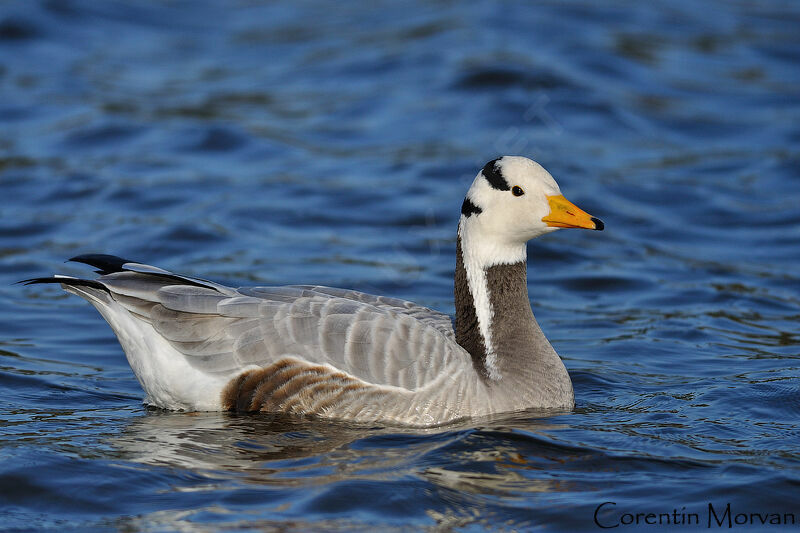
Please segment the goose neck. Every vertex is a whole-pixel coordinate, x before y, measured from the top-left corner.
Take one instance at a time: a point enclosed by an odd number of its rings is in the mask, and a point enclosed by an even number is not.
[[[532,313],[528,299],[525,244],[518,249],[501,248],[494,244],[494,254],[492,254],[492,245],[476,241],[461,225],[458,237],[454,295],[456,311],[456,340],[472,357],[476,370],[486,379],[496,381],[501,379],[511,366],[509,360],[520,352],[516,342],[520,333],[535,335],[539,330]]]

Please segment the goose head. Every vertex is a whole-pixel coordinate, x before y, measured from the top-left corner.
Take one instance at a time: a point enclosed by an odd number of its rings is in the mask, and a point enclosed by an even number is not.
[[[525,258],[525,245],[528,240],[563,228],[580,228],[603,231],[604,223],[580,209],[565,198],[553,177],[539,164],[525,157],[505,156],[487,163],[476,177],[469,189],[462,205],[459,233],[466,252],[484,266],[516,262]]]

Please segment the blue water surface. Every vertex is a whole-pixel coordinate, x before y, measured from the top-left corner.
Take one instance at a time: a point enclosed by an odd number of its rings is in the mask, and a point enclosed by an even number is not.
[[[680,531],[707,529],[709,504],[732,519],[745,512],[740,530],[793,529],[760,523],[751,513],[800,517],[800,3],[783,1],[561,2],[270,2],[41,0],[0,3],[0,513],[3,530],[114,531],[369,531],[592,530],[620,523],[618,530],[655,530],[645,522],[626,524],[637,513],[676,514]],[[54,287],[12,285],[19,279],[56,273],[86,276],[86,269],[62,261],[80,253],[112,253],[232,285],[318,283],[401,297],[451,313],[455,231],[464,192],[482,164],[504,153],[531,156],[551,171],[569,199],[606,222],[606,232],[561,231],[529,245],[529,289],[536,316],[572,374],[577,409],[555,417],[523,412],[421,432],[261,415],[171,413],[144,408],[141,390],[110,329],[87,303]]]

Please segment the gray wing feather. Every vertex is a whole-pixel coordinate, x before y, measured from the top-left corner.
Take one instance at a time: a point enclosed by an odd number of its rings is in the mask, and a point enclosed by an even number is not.
[[[445,314],[406,300],[384,296],[380,296],[351,290],[321,286],[303,285],[283,287],[287,289],[303,289],[309,293],[323,294],[352,301],[368,304],[378,308],[402,313],[412,317],[433,327],[445,334],[454,338],[453,328],[451,318]]]
[[[166,285],[164,279],[156,276],[145,275],[132,272],[117,272],[97,278],[115,294],[119,294],[130,297],[153,302],[158,302],[157,291]]]
[[[158,276],[159,272],[141,267],[138,272],[118,272],[98,278],[121,304],[147,321],[194,366],[211,373],[233,373],[249,366],[265,367],[286,356],[294,356],[315,364],[327,364],[368,383],[401,387],[412,390],[420,389],[449,373],[462,370],[471,363],[468,354],[455,344],[451,323],[448,316],[410,302],[348,290],[317,286],[258,287],[234,290],[185,285],[177,281]]]
[[[154,304],[150,317],[154,328],[164,337],[168,340],[178,342],[188,342],[208,338],[225,330],[235,322],[235,318],[212,315],[201,315],[176,311],[163,306]]]
[[[247,318],[260,315],[259,309],[263,301],[257,298],[246,296],[235,296],[237,297],[228,298],[218,303],[217,308],[217,312],[224,316],[232,317]]]
[[[227,298],[214,290],[201,287],[186,285],[170,285],[165,286],[158,290],[157,295],[159,303],[166,308],[181,312],[208,314],[218,314],[218,304]]]

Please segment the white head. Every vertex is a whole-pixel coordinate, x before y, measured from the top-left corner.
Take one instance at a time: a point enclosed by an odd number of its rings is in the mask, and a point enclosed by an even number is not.
[[[603,223],[573,205],[562,195],[558,185],[549,173],[539,164],[525,157],[505,156],[486,164],[472,184],[463,203],[459,231],[465,253],[471,255],[473,260],[485,267],[495,264],[514,263],[525,259],[526,242],[540,235],[568,227],[603,230]]]

